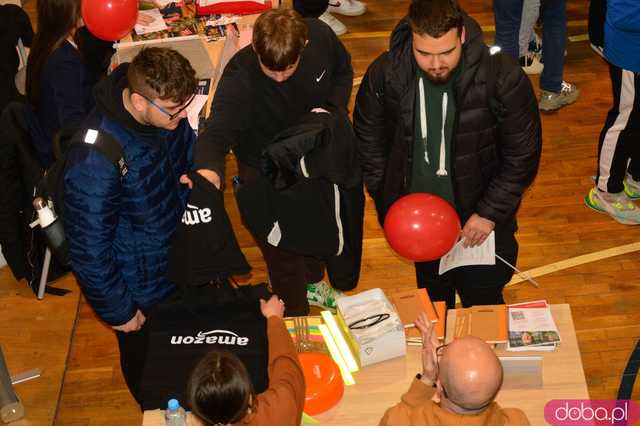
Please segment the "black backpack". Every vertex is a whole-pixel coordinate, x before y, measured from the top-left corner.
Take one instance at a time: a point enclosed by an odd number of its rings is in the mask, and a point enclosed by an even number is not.
[[[65,265],[69,264],[68,252],[62,224],[64,215],[64,174],[69,154],[74,148],[81,146],[88,146],[96,150],[106,157],[119,172],[121,178],[127,174],[128,170],[121,145],[108,133],[92,129],[64,128],[58,132],[53,141],[54,155],[56,159],[54,163],[44,171],[42,177],[37,184],[34,190],[34,207],[36,198],[44,199],[48,207],[52,209],[57,217],[57,221],[42,230],[47,244],[59,262]]]

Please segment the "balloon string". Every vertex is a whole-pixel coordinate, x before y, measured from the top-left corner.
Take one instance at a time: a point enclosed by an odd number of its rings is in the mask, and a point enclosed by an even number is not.
[[[516,267],[512,265],[496,253],[495,256],[498,259],[514,270],[520,277],[530,282],[537,288],[539,288],[539,284],[531,277],[527,274],[521,271]]]

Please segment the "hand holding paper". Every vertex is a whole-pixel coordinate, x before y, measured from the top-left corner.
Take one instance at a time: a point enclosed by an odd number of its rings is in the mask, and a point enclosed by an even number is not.
[[[495,227],[495,222],[482,217],[475,213],[466,222],[461,232],[463,240],[463,245],[466,247],[475,247],[483,243]]]
[[[486,239],[485,238],[482,244],[472,247],[466,248],[462,239],[456,243],[451,251],[441,258],[439,268],[440,276],[449,270],[462,266],[477,265],[495,265],[496,261],[495,240],[495,232],[491,231]]]

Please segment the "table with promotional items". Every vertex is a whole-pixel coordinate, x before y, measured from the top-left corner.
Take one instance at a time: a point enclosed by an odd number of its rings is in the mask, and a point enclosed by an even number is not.
[[[546,424],[544,417],[544,408],[549,400],[585,399],[589,397],[569,304],[551,305],[551,312],[558,328],[562,341],[556,350],[551,352],[520,352],[516,354],[499,349],[495,352],[500,356],[522,356],[535,355],[543,358],[542,366],[543,384],[538,388],[516,389],[502,389],[496,399],[503,407],[516,407],[522,409],[527,415],[532,425]],[[421,347],[409,346],[407,350],[407,355],[365,367],[353,375],[356,383],[345,387],[342,399],[335,407],[313,417],[323,425],[358,426],[377,423],[388,408],[398,403],[417,373],[421,372]],[[144,412],[143,426],[164,425],[162,410]],[[455,323],[455,311],[449,311],[447,318],[447,330],[450,337]]]

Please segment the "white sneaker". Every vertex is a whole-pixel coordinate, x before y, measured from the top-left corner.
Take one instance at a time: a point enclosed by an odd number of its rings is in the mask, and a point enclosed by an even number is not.
[[[334,0],[334,3],[329,2],[328,12],[335,13],[347,16],[359,16],[365,13],[367,9],[365,4],[358,0]]]
[[[317,18],[329,25],[336,35],[341,35],[346,33],[347,29],[345,25],[327,11],[326,11],[321,15]]]

